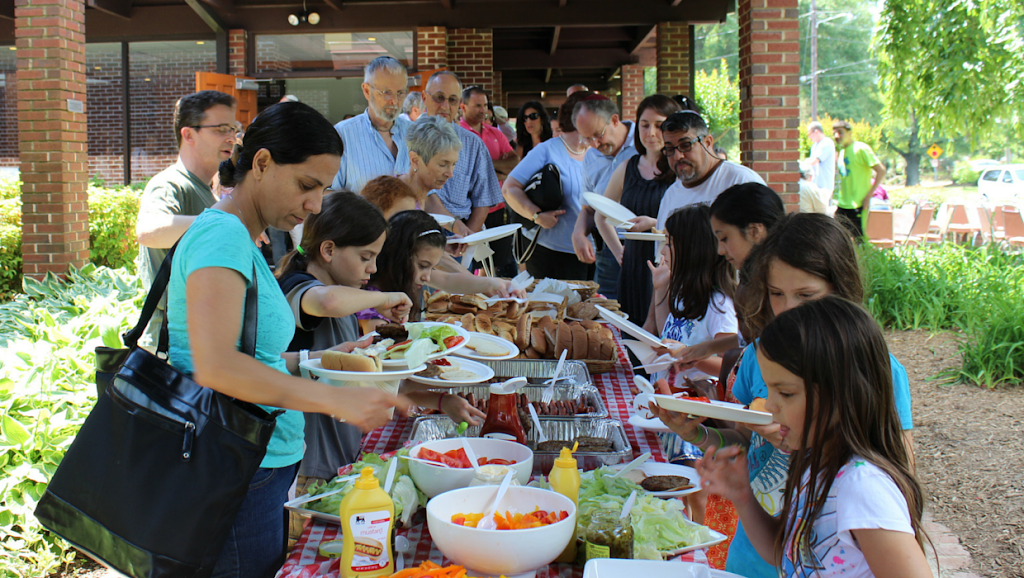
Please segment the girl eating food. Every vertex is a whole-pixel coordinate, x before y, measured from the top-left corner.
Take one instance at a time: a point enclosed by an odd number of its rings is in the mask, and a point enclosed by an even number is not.
[[[924,496],[914,476],[894,398],[889,354],[882,333],[871,315],[858,305],[838,297],[830,296],[803,304],[778,316],[764,330],[756,351],[768,391],[766,410],[771,412],[792,452],[780,516],[774,517],[763,509],[751,486],[747,464],[740,447],[710,448],[697,466],[705,488],[734,502],[753,546],[763,559],[772,560],[784,576],[924,578],[932,576],[923,548],[925,536],[921,523]]]

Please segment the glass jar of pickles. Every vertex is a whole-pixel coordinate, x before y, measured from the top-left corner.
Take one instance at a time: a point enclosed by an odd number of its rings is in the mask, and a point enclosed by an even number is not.
[[[607,558],[632,559],[633,555],[633,530],[628,516],[624,519],[620,519],[620,512],[611,510],[595,510],[592,515],[590,522],[587,527],[585,541],[586,559]]]

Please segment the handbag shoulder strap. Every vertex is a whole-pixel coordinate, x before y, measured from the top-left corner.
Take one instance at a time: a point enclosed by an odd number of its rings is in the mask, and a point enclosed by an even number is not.
[[[177,241],[165,257],[151,286],[136,326],[123,335],[123,342],[127,348],[134,348],[148,325],[161,299],[165,293],[170,279],[173,256],[178,244]],[[258,324],[258,287],[257,270],[254,262],[252,273],[252,282],[246,292],[242,330],[241,351],[246,354],[255,357],[256,349],[256,336]],[[169,346],[168,324],[166,315],[161,328],[157,348],[157,352],[167,353]]]

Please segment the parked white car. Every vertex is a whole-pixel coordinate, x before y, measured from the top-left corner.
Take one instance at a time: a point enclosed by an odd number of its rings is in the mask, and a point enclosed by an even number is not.
[[[978,182],[978,190],[986,199],[994,201],[1009,200],[1015,198],[1024,198],[1024,164],[1015,164],[1011,165],[1003,165],[987,168],[980,175]]]

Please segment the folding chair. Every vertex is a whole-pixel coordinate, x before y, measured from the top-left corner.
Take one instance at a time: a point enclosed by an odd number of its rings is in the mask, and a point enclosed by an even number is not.
[[[877,246],[890,248],[894,247],[895,243],[893,239],[893,212],[890,210],[870,210],[867,221],[866,234],[868,241]]]
[[[1024,219],[1022,219],[1020,210],[1015,207],[1007,206],[1003,206],[1003,212],[1005,223],[1005,241],[1012,246],[1020,246],[1024,247]]]
[[[896,241],[902,244],[909,245],[917,245],[925,241],[929,234],[929,229],[934,212],[934,208],[928,205],[921,207],[908,233],[905,235],[896,234]]]
[[[952,214],[952,209],[949,204],[943,203],[936,212],[936,222],[930,225],[926,237],[926,242],[940,242],[944,241],[948,231]]]
[[[961,238],[965,243],[969,235],[980,232],[980,226],[971,222],[970,216],[965,205],[961,203],[957,203],[949,205],[950,215],[950,221],[947,230],[947,234],[953,234],[955,242],[961,242]]]

